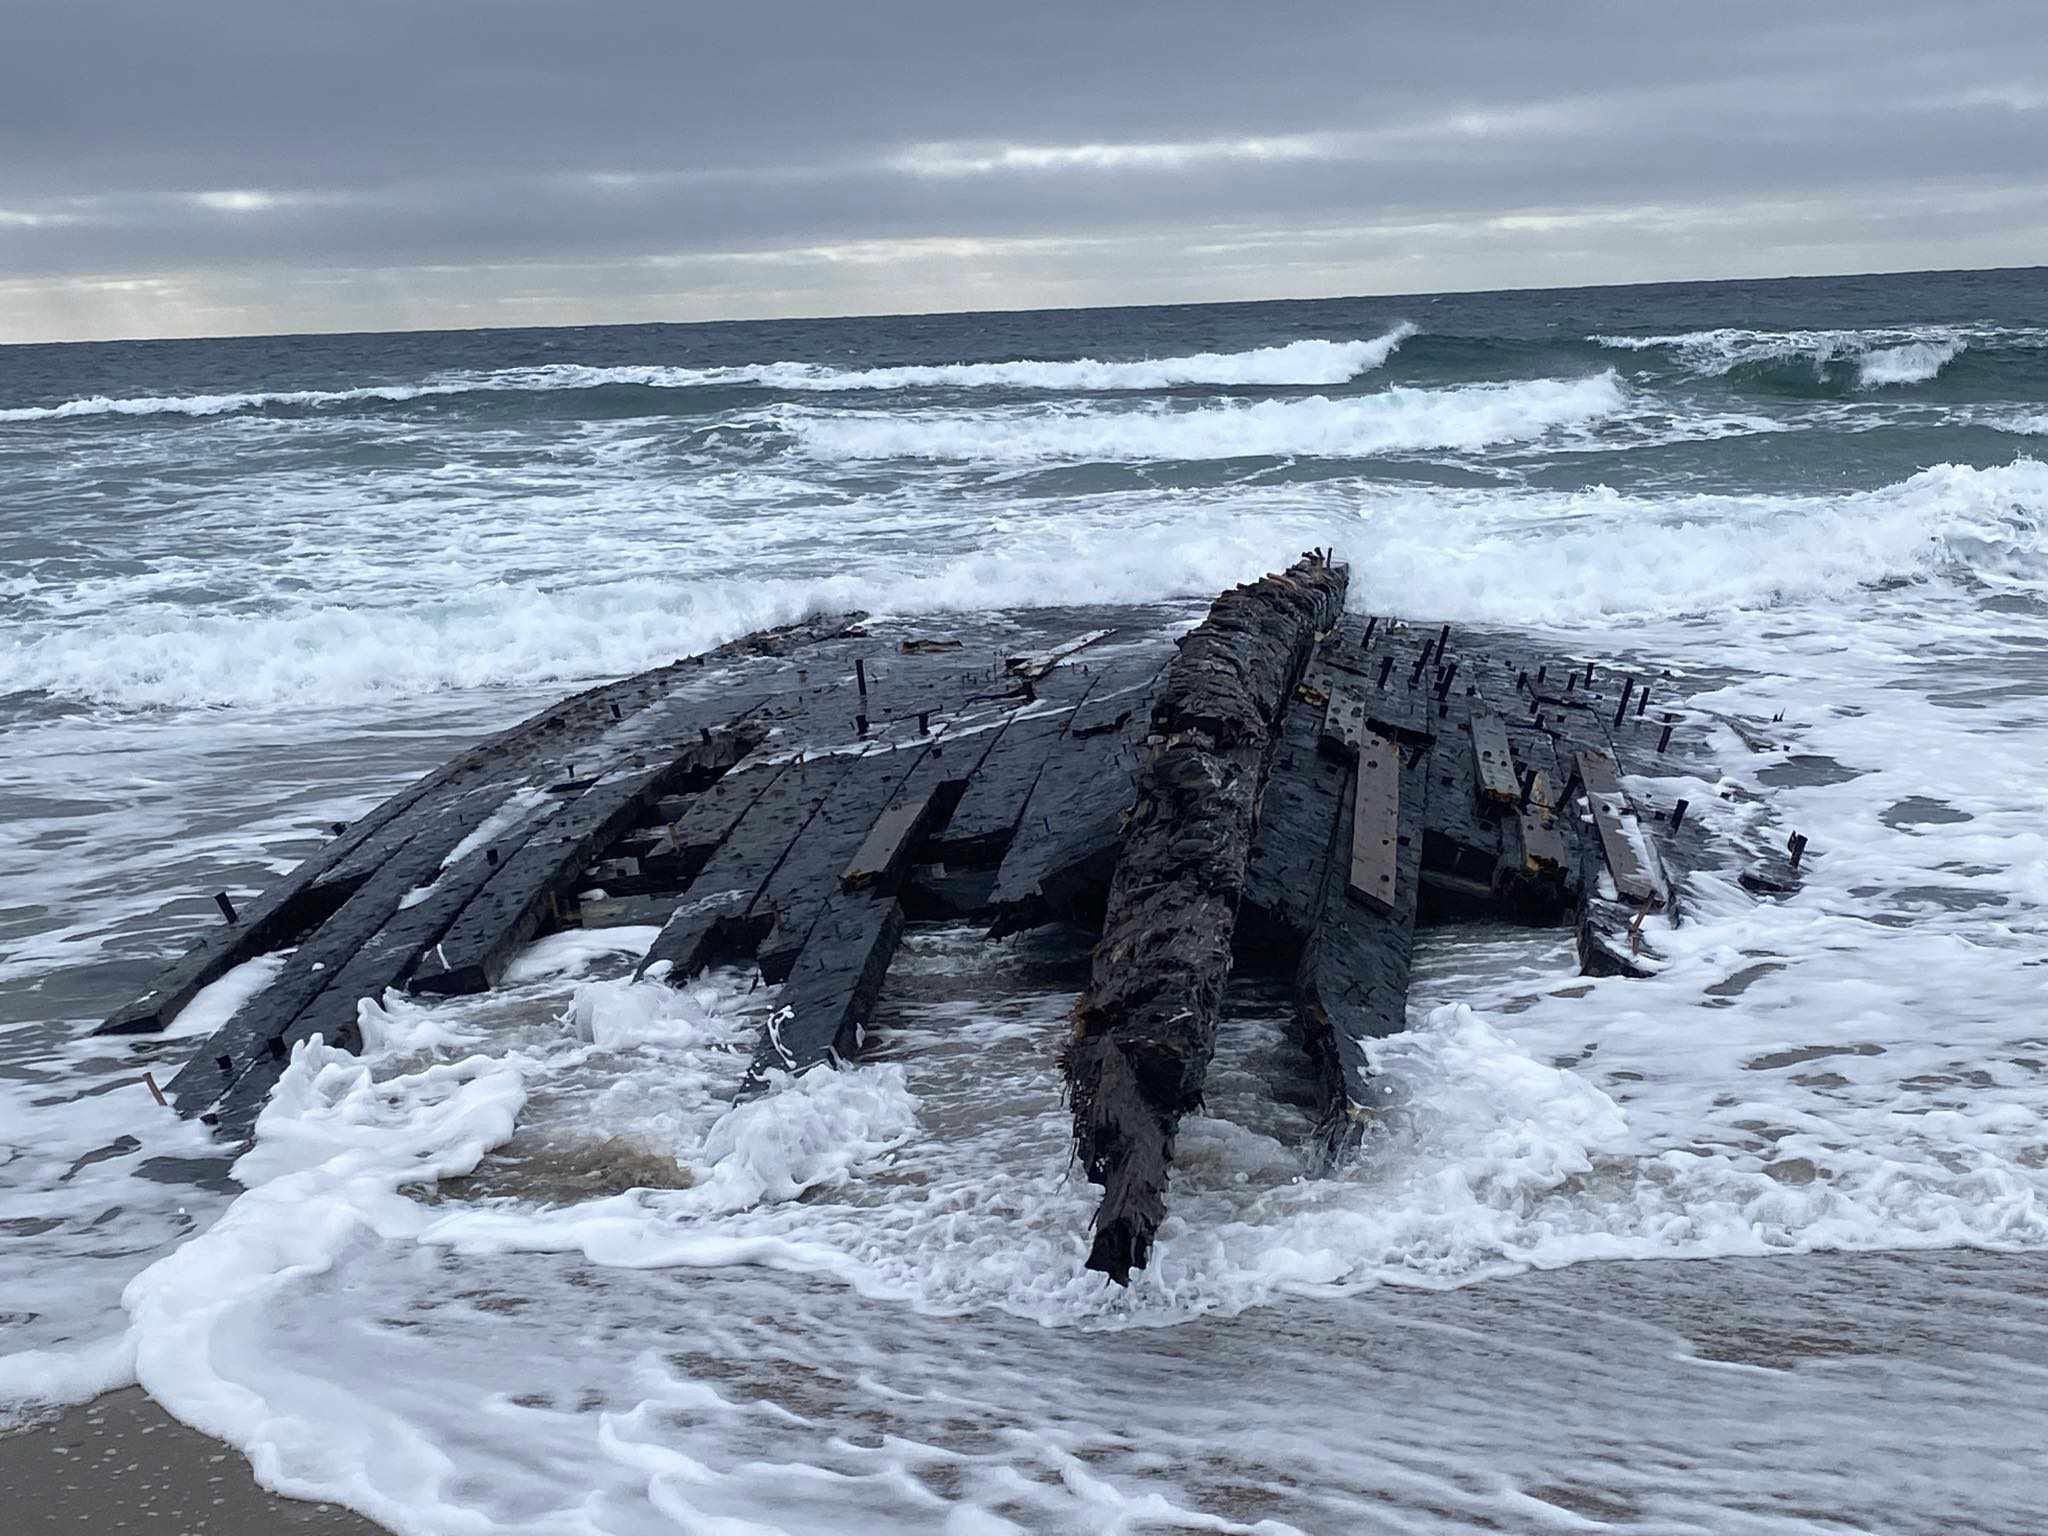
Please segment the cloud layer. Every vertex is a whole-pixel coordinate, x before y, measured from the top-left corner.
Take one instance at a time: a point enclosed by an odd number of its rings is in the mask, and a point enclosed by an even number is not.
[[[373,0],[321,8],[216,0],[197,12],[141,0],[79,0],[12,18],[0,66],[0,339],[526,323],[1151,301],[2023,263],[2048,250],[2047,39],[2035,0],[1964,0],[1948,5],[1732,2],[1707,11],[1565,1],[1536,13],[1504,2],[1426,7],[1042,4],[1022,9],[929,4],[697,6],[626,0],[593,11],[532,0]]]

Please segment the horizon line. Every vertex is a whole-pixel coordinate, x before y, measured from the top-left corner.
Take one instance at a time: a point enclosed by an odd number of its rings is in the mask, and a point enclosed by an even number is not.
[[[395,336],[468,335],[541,331],[632,329],[660,326],[691,328],[742,325],[765,326],[839,321],[1110,312],[1157,309],[1236,308],[1277,304],[1311,304],[1570,292],[1600,292],[1669,287],[1709,287],[1748,284],[1812,282],[1884,277],[1931,277],[2048,272],[2048,262],[1983,267],[1872,269],[1853,271],[1788,273],[1765,277],[1670,278],[1595,284],[1536,284],[1513,287],[1458,288],[1242,299],[920,310],[857,310],[832,313],[728,316],[693,320],[631,319],[547,325],[407,326],[373,330],[246,331],[167,336],[50,339],[0,342],[0,350],[46,347],[144,346],[223,341],[307,340]]]

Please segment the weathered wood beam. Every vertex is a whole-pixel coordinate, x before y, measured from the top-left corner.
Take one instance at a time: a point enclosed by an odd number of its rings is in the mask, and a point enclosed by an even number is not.
[[[1348,790],[1349,764],[1345,758],[1318,750],[1325,709],[1312,672],[1282,715],[1273,761],[1260,802],[1254,844],[1235,935],[1239,966],[1290,975],[1314,926],[1324,871],[1331,856],[1333,829]]]
[[[1578,775],[1587,795],[1609,871],[1619,895],[1629,902],[1659,904],[1661,895],[1657,883],[1640,858],[1624,824],[1624,817],[1634,821],[1633,811],[1621,787],[1614,762],[1604,751],[1590,750],[1577,753]]]
[[[677,901],[674,911],[636,970],[636,977],[665,962],[669,979],[679,983],[707,965],[751,956],[768,924],[736,926],[754,907],[759,894],[855,759],[845,755],[830,755],[792,764],[755,800]],[[736,947],[727,940],[749,940]]]
[[[801,1073],[819,1066],[849,1061],[860,1053],[869,1019],[905,925],[902,904],[891,890],[834,890],[794,961],[747,1078],[746,1090],[757,1088],[770,1069]]]
[[[1360,825],[1370,825],[1369,842],[1391,837],[1385,856],[1391,878],[1384,897],[1362,898],[1342,856],[1332,859],[1316,897],[1315,925],[1295,977],[1295,1031],[1319,1071],[1326,1152],[1335,1157],[1354,1142],[1375,1100],[1366,1043],[1404,1029],[1412,947],[1420,891],[1425,813],[1431,791],[1428,747],[1404,746],[1380,737],[1360,755],[1358,783],[1381,782],[1349,798],[1332,835],[1339,853],[1357,846]]]
[[[1135,802],[1109,892],[1104,926],[1065,1061],[1079,1159],[1089,1178],[1104,1187],[1088,1263],[1123,1285],[1146,1262],[1163,1213],[1173,1138],[1181,1117],[1198,1102],[1210,1061],[1271,736],[1321,633],[1337,620],[1347,583],[1345,569],[1311,554],[1288,571],[1224,593],[1182,642],[1151,712],[1151,739],[1136,768]]]
[[[992,933],[998,937],[1050,921],[1092,921],[1114,868],[1125,816],[1133,799],[1131,771],[1136,744],[1144,737],[1154,688],[1161,669],[1147,658],[1112,669],[1074,712],[1063,735],[1053,745],[1021,811],[1018,826],[1001,863],[992,897],[999,914]]]

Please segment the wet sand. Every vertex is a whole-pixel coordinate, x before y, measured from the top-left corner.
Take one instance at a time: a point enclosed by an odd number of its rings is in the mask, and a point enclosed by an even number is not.
[[[50,1421],[0,1435],[0,1490],[5,1490],[5,1526],[11,1536],[124,1531],[181,1536],[383,1536],[384,1529],[339,1506],[280,1498],[257,1485],[248,1462],[233,1449],[177,1422],[138,1389],[128,1388],[75,1408]]]

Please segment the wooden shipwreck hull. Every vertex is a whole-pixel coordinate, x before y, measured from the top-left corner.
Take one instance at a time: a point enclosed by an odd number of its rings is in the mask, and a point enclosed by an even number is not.
[[[481,744],[387,800],[254,900],[220,899],[225,917],[100,1032],[151,1034],[234,965],[280,950],[290,955],[167,1086],[174,1106],[244,1140],[299,1041],[358,1047],[358,1006],[392,988],[445,997],[490,989],[522,946],[559,926],[659,926],[639,970],[676,983],[712,965],[753,964],[782,993],[737,1095],[771,1075],[854,1062],[906,923],[978,922],[994,937],[1055,921],[1101,931],[1064,1057],[1080,1164],[1103,1191],[1089,1264],[1126,1283],[1164,1219],[1175,1130],[1201,1102],[1227,979],[1245,971],[1290,978],[1298,1038],[1315,1068],[1326,1155],[1339,1157],[1371,1116],[1371,1042],[1403,1028],[1415,925],[1484,915],[1532,925],[1574,924],[1586,972],[1639,974],[1655,967],[1655,929],[1679,917],[1683,868],[1741,853],[1711,848],[1681,802],[1652,811],[1629,790],[1702,751],[1666,680],[1541,653],[1526,642],[1345,612],[1347,569],[1316,551],[1288,570],[1222,594],[1197,625],[1169,608],[1065,611],[961,620],[940,634],[846,616],[810,620],[580,694]],[[1777,896],[1799,878],[1799,842],[1752,870],[1752,890]]]

